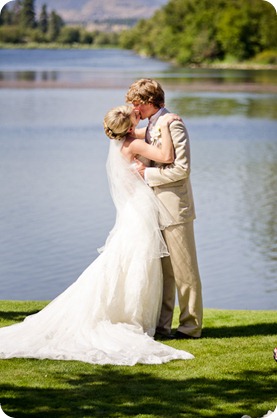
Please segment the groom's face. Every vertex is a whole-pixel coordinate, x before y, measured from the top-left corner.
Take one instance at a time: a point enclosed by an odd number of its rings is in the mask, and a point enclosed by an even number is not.
[[[149,118],[155,114],[159,109],[155,107],[152,103],[143,104],[139,102],[133,102],[134,109],[139,112],[140,117],[142,120],[148,118]]]

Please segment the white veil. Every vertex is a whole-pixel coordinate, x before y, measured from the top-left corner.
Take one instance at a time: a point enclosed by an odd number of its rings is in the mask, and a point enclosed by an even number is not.
[[[142,228],[143,231],[135,230],[133,235],[139,235],[147,228],[148,233],[152,234],[152,239],[155,237],[151,251],[151,256],[158,257],[168,256],[168,251],[160,230],[164,228],[172,223],[172,217],[151,189],[134,169],[131,163],[124,159],[121,150],[124,140],[111,140],[109,152],[106,166],[111,195],[116,209],[116,222],[114,227],[110,233],[106,243],[107,244],[117,229],[125,223],[130,223],[127,226],[130,230],[134,228]]]

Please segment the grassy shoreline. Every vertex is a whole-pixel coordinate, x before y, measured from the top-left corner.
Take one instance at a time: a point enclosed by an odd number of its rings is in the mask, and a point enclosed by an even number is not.
[[[277,379],[277,364],[273,359],[272,351],[277,344],[276,311],[249,311],[205,309],[203,336],[200,340],[169,341],[165,344],[189,351],[195,355],[195,359],[190,361],[175,361],[155,366],[146,365],[126,366],[99,366],[73,361],[60,361],[25,359],[0,360],[0,403],[5,413],[16,418],[41,418],[50,417],[56,418],[121,417],[182,417],[193,418],[200,417],[241,418],[245,413],[254,418],[263,416],[268,410],[274,410],[277,403],[276,387]],[[0,327],[22,320],[27,315],[37,311],[48,303],[43,301],[0,301]],[[177,326],[178,309],[176,308],[173,326]]]

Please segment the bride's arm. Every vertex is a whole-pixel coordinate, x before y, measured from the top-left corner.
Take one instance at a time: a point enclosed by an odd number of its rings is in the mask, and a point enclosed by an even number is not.
[[[139,139],[136,139],[129,143],[129,151],[131,151],[133,155],[140,155],[154,161],[169,164],[174,161],[174,150],[173,146],[169,127],[170,123],[176,120],[180,120],[180,117],[174,114],[167,114],[162,117],[160,122],[161,136],[161,148],[151,145],[147,144],[146,142]]]

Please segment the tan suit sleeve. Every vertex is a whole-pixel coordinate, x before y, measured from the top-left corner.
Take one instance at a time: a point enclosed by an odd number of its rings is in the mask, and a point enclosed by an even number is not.
[[[173,163],[169,165],[161,165],[155,164],[155,167],[150,167],[146,169],[146,176],[147,182],[150,187],[154,187],[164,185],[184,179],[188,178],[190,174],[190,147],[188,133],[184,124],[180,121],[173,121],[170,126],[170,130],[175,152],[175,159]]]

